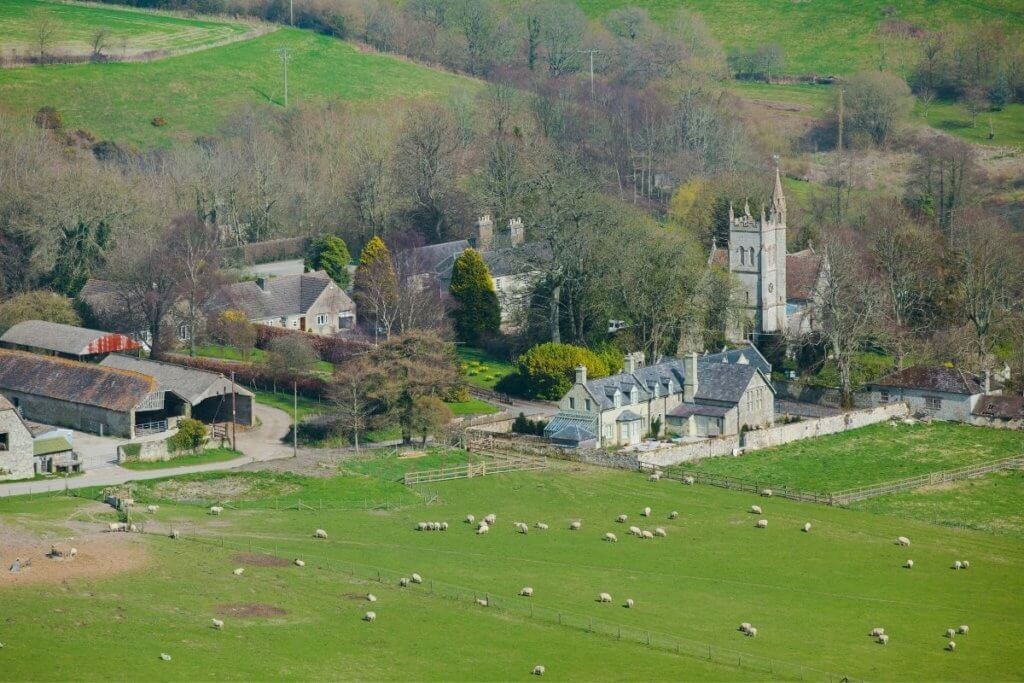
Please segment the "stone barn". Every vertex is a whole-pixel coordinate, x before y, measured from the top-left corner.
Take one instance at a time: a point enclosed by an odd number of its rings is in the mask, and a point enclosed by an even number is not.
[[[38,320],[20,322],[8,329],[0,338],[0,345],[7,348],[84,361],[98,361],[110,353],[139,351],[141,347],[137,341],[125,335]]]
[[[138,373],[53,357],[0,349],[0,390],[25,418],[33,421],[105,435],[134,438],[140,427],[159,422],[169,412],[174,412],[183,401],[180,397],[168,396],[159,391],[154,378]]]
[[[234,391],[234,407],[236,424],[253,425],[253,394],[220,374],[164,362],[113,354],[102,361],[101,366],[134,372],[154,378],[160,391],[170,392],[184,400],[184,411],[179,415],[188,416],[208,423],[232,421],[232,391]]]
[[[33,439],[32,435],[14,406],[8,399],[0,394],[0,481],[31,478],[35,474],[33,462]]]

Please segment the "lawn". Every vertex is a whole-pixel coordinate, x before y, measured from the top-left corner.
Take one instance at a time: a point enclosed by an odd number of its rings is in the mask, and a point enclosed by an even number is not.
[[[456,350],[463,371],[469,384],[484,389],[493,390],[497,382],[503,377],[514,372],[514,368],[510,362],[495,357],[480,349],[459,345]]]
[[[404,474],[408,472],[458,466],[471,462],[479,462],[482,457],[459,449],[429,447],[424,451],[410,451],[400,456],[391,450],[382,451],[370,456],[346,461],[342,466],[343,470],[350,473],[371,476],[393,481],[401,480]]]
[[[107,29],[109,36],[105,53],[116,57],[154,50],[191,50],[221,41],[240,37],[254,30],[254,25],[211,19],[201,19],[122,7],[55,2],[47,0],[4,0],[0,9],[0,41],[6,53],[14,51],[20,54],[35,53],[39,15],[45,12],[55,24],[55,32],[49,50],[59,54],[91,54],[91,41],[96,30]]]
[[[181,56],[147,62],[48,66],[0,70],[0,100],[27,119],[43,105],[55,106],[62,113],[66,128],[84,128],[100,138],[141,146],[168,146],[175,140],[191,141],[197,136],[215,134],[227,116],[246,104],[283,104],[283,73],[278,50],[289,50],[289,104],[333,99],[376,102],[384,99],[444,96],[461,87],[474,88],[478,82],[403,60],[363,51],[339,40],[285,27],[271,34]],[[166,125],[156,128],[151,123],[156,116],[166,120]]]
[[[798,441],[782,446],[750,453],[738,458],[711,458],[685,468],[710,473],[752,479],[772,484],[825,493],[872,484],[1024,454],[1024,444],[1019,433],[1008,430],[989,429],[943,422],[909,425],[883,423],[821,438]]]
[[[481,400],[471,398],[470,400],[462,402],[450,402],[446,404],[455,416],[468,416],[488,414],[499,412],[498,408],[491,404]]]
[[[266,352],[255,348],[246,353],[235,347],[217,344],[205,344],[196,346],[196,356],[255,363],[266,361]],[[334,365],[328,362],[320,360],[314,364],[313,372],[329,378],[334,373]]]
[[[297,396],[297,403],[295,402],[293,393],[284,391],[283,386],[281,391],[275,392],[259,389],[252,390],[257,402],[285,411],[290,415],[297,409],[297,417],[299,422],[312,415],[321,413],[328,409],[328,406],[315,399],[311,399],[301,395]]]
[[[1024,587],[1024,547],[1015,539],[853,510],[803,504],[663,480],[656,484],[635,473],[583,468],[546,470],[441,483],[417,504],[384,510],[331,509],[331,500],[354,498],[346,489],[387,481],[365,477],[283,481],[324,491],[324,510],[229,509],[213,518],[200,507],[164,501],[146,525],[153,537],[127,536],[149,554],[146,567],[124,575],[67,580],[68,591],[46,584],[1,588],[5,679],[70,678],[275,679],[525,680],[534,666],[542,663],[552,678],[579,680],[735,680],[780,677],[813,680],[1017,680],[1024,655],[1020,595]],[[0,500],[0,521],[21,528],[50,528],[81,517],[61,498]],[[622,512],[643,527],[665,526],[667,538],[640,542],[612,520]],[[468,512],[481,517],[493,511],[499,519],[487,535],[478,536],[462,520]],[[235,555],[250,549],[283,558],[282,566],[256,566]],[[276,614],[242,618],[223,606],[243,604],[277,608]],[[61,631],[75,634],[40,660],[35,644]],[[970,624],[955,653],[944,652],[946,627]],[[764,507],[769,528],[756,530],[747,508],[755,501]],[[416,532],[418,521],[449,521],[448,532]],[[872,627],[884,626],[892,641],[883,648],[866,635]],[[90,551],[80,524],[72,532],[81,557]],[[735,628],[743,620],[758,626],[758,638],[743,637]],[[397,578],[421,573],[425,583],[400,589]],[[970,571],[951,571],[952,559],[971,559]],[[893,544],[897,534],[912,538],[910,550]],[[526,536],[514,531],[515,519],[532,525]],[[209,628],[212,616],[226,620],[223,632]],[[172,542],[164,531],[182,528],[183,538]],[[534,598],[515,597],[522,586],[534,588]],[[359,621],[368,608],[378,615],[373,624]],[[608,530],[619,533],[618,544],[601,540]],[[638,515],[645,504],[655,511],[648,522]],[[371,606],[360,597],[370,590],[380,599]],[[472,598],[488,595],[491,607],[476,606]],[[316,527],[328,531],[329,540],[312,539]],[[611,605],[595,601],[601,591],[612,594]],[[540,519],[552,525],[546,533],[531,527]],[[567,530],[576,518],[584,521],[581,532]],[[909,556],[916,561],[912,572],[900,567]],[[814,524],[810,534],[798,531],[806,520]],[[621,607],[627,597],[636,600],[633,610]],[[679,520],[667,520],[669,510],[680,510]]]
[[[242,457],[241,452],[227,448],[216,447],[207,449],[201,453],[177,456],[168,460],[156,461],[145,461],[131,460],[120,463],[121,467],[131,470],[142,471],[171,468],[227,461]]]

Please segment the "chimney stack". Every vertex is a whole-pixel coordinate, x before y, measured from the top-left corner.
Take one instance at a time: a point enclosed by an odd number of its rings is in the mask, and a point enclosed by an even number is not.
[[[698,357],[695,352],[691,352],[686,358],[684,384],[684,402],[693,403],[698,387]]]
[[[990,370],[986,368],[984,371],[983,380],[983,386],[984,394],[987,395],[991,393],[991,374]]]
[[[586,384],[587,380],[587,370],[586,366],[581,364],[575,367],[575,380],[576,384]]]
[[[636,368],[636,363],[634,355],[631,353],[626,353],[623,358],[623,368],[626,373],[631,373],[635,372]]]
[[[511,246],[519,246],[525,242],[525,230],[522,218],[514,218],[509,220],[509,238]]]
[[[492,217],[487,213],[479,218],[474,227],[474,245],[477,251],[482,252],[490,251],[493,244],[493,240],[494,226]]]

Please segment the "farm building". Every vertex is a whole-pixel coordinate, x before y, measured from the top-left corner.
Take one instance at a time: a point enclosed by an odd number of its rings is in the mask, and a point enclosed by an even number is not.
[[[938,365],[918,365],[899,370],[867,385],[873,406],[896,402],[906,402],[913,413],[927,415],[936,419],[971,423],[972,413],[982,397],[993,393],[990,380],[955,368]]]
[[[974,418],[973,423],[980,426],[987,426],[1004,427],[1016,429],[1024,429],[1024,396],[1016,395],[1001,396],[997,395],[989,395],[979,398],[972,412]]]
[[[30,320],[16,324],[7,330],[0,338],[0,346],[7,348],[51,355],[75,360],[92,361],[100,360],[109,353],[138,351],[141,347],[137,341],[125,335],[39,320]]]
[[[36,438],[33,442],[33,453],[35,472],[40,473],[75,472],[82,470],[82,462],[74,451],[68,437],[59,435],[42,438]]]
[[[33,437],[15,407],[8,399],[0,394],[0,481],[30,478],[34,475],[33,460]]]
[[[207,422],[222,422],[231,420],[232,408],[232,389],[234,389],[235,419],[238,424],[249,425],[253,424],[253,394],[219,374],[169,363],[137,358],[129,356],[115,354],[108,357],[99,364],[103,367],[129,371],[151,377],[156,381],[158,391],[170,392],[173,396],[166,404],[175,406],[174,397],[182,399],[180,416],[187,416]]]
[[[164,392],[158,392],[154,378],[138,373],[20,351],[0,350],[0,389],[26,419],[101,434],[132,438],[147,425],[165,418],[170,409],[164,402],[170,400],[181,402],[179,397],[165,397]]]

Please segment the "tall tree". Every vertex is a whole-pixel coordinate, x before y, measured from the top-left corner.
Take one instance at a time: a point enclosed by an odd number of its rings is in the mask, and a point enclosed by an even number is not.
[[[348,268],[351,258],[347,245],[343,239],[334,235],[324,235],[310,241],[309,247],[304,261],[304,268],[307,272],[312,271],[324,271],[342,289],[347,289],[350,282],[350,276]]]
[[[79,219],[70,226],[62,226],[59,233],[56,258],[51,275],[51,283],[54,288],[69,296],[75,296],[85,283],[104,262],[105,255],[111,244],[111,232],[107,223],[101,219],[94,224],[88,221]]]
[[[373,326],[375,336],[383,334],[386,339],[390,337],[394,329],[398,313],[398,283],[390,251],[379,237],[375,236],[363,248],[355,274],[354,289],[354,297],[363,320]]]
[[[500,327],[501,319],[500,307],[492,278],[482,257],[475,249],[467,248],[454,262],[449,291],[456,305],[451,314],[454,321],[456,334],[458,339],[469,344],[477,344],[484,335],[497,333]]]
[[[209,225],[194,214],[183,214],[172,221],[167,238],[174,247],[171,252],[171,259],[179,281],[178,286],[182,304],[179,321],[187,327],[190,356],[195,356],[197,336],[205,318],[205,308],[217,292],[222,283],[218,267],[217,236],[215,228]]]
[[[397,173],[401,187],[411,203],[409,217],[429,241],[442,241],[449,238],[457,224],[459,193],[455,183],[459,146],[456,123],[449,109],[436,105],[416,109],[408,116],[398,143]]]
[[[385,374],[364,356],[352,358],[339,366],[332,379],[329,394],[335,409],[339,428],[354,445],[358,454],[360,447],[360,437],[369,429],[381,401],[380,393],[385,382]]]

